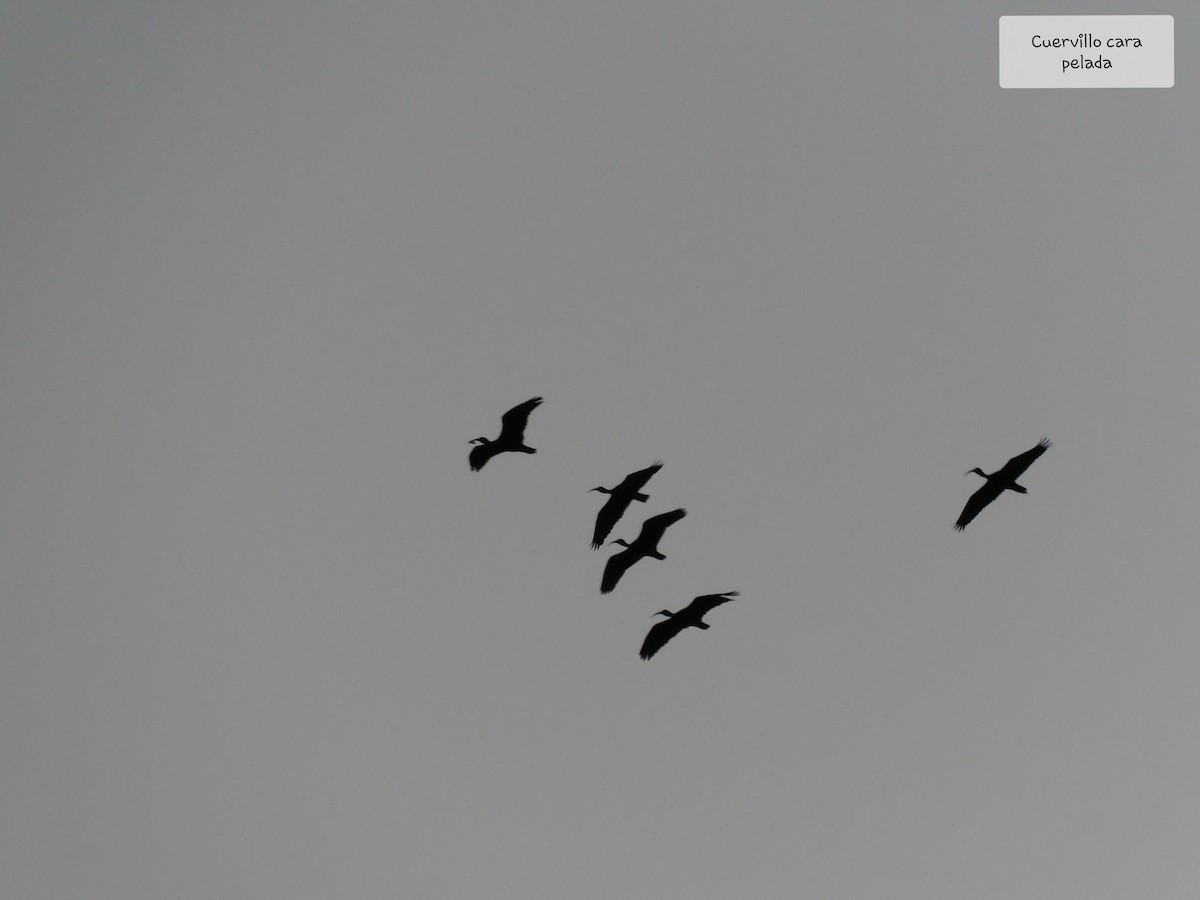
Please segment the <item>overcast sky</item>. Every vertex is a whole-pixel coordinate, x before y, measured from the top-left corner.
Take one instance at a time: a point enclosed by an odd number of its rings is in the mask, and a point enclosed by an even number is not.
[[[822,900],[1193,900],[1200,892],[1200,408],[1200,123],[1194,22],[1176,16],[1176,86],[1162,90],[1000,90],[996,22],[1001,14],[1109,12],[1089,4],[746,2],[30,2],[10,0],[0,13],[0,887],[3,897],[97,900],[463,900],[818,898]],[[602,486],[658,459],[666,464],[612,536],[633,539],[642,518],[684,505],[690,514],[607,596],[597,590],[607,555],[588,546]],[[656,611],[730,588],[742,593],[644,663],[636,653]],[[960,535],[951,527],[980,478],[1047,435],[1055,446]],[[537,455],[499,455],[477,474],[467,468],[470,438],[497,435],[503,411],[540,394],[526,434]],[[1180,12],[1137,2],[1123,13]]]

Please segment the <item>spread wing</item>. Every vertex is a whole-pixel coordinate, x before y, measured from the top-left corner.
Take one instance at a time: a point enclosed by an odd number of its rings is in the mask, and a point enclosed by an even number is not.
[[[607,562],[602,578],[601,593],[610,593],[630,566],[641,556],[628,548],[613,555]]]
[[[626,497],[612,494],[597,515],[592,545],[592,549],[599,549],[615,524],[620,519],[631,501]]]
[[[993,478],[975,492],[968,500],[958,520],[954,526],[956,530],[962,531],[978,514],[984,508],[999,496],[1004,490],[998,478]]]
[[[535,397],[512,408],[502,416],[502,431],[498,442],[512,440],[519,444],[522,440],[530,413],[543,402],[543,398]]]
[[[664,464],[660,461],[656,461],[653,465],[645,469],[629,474],[615,490],[624,492],[625,491],[632,493],[638,492],[643,487],[644,487],[651,477],[661,469]]]
[[[1048,439],[1043,438],[1034,448],[1010,459],[996,475],[1003,481],[1013,481],[1028,469],[1030,465],[1046,451],[1052,445]]]
[[[670,617],[653,625],[647,634],[640,651],[641,658],[647,660],[654,656],[667,642],[681,631],[686,626],[675,617]]]
[[[687,609],[689,613],[693,611],[698,619],[715,607],[732,600],[739,595],[739,591],[728,591],[723,593],[699,596],[694,599]]]
[[[638,542],[644,539],[656,543],[668,527],[686,516],[686,509],[680,508],[675,510],[648,518],[643,523],[641,533],[638,538]]]

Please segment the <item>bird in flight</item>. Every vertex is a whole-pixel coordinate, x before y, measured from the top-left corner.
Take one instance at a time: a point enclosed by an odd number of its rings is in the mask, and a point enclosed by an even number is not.
[[[485,437],[474,438],[470,443],[480,445],[473,448],[469,455],[470,466],[473,471],[478,471],[494,456],[502,452],[519,452],[531,454],[538,452],[533,448],[524,445],[524,433],[531,411],[543,402],[542,397],[535,397],[512,408],[502,416],[502,430],[498,438],[493,441]]]
[[[965,474],[976,473],[986,479],[986,483],[970,497],[954,527],[961,531],[987,506],[1006,490],[1010,490],[1023,494],[1027,493],[1026,488],[1016,483],[1016,479],[1024,473],[1034,461],[1042,455],[1052,444],[1044,437],[1035,447],[1011,459],[995,473],[987,474],[977,467]]]
[[[599,549],[615,524],[622,516],[633,500],[644,502],[649,499],[648,495],[640,492],[652,476],[662,468],[663,462],[657,461],[648,468],[627,475],[623,481],[612,489],[600,486],[589,490],[610,495],[597,516],[592,544],[593,549]]]
[[[640,651],[641,658],[647,660],[654,656],[665,644],[687,627],[706,629],[711,627],[702,620],[704,615],[717,606],[730,601],[739,595],[739,591],[728,591],[723,593],[698,596],[684,609],[674,613],[665,609],[655,614],[668,617],[653,625],[647,634]]]
[[[624,546],[626,549],[615,554],[608,560],[602,578],[601,593],[610,593],[628,568],[640,559],[647,556],[662,560],[666,558],[656,547],[667,527],[686,516],[686,509],[680,508],[675,510],[646,519],[637,538],[630,544],[621,539],[611,542]]]

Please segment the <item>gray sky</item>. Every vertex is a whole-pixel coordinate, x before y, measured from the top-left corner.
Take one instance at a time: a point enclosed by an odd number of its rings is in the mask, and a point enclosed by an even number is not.
[[[1045,9],[954,2],[350,3],[6,3],[0,17],[0,291],[0,895],[99,900],[375,898],[690,898],[1193,900],[1200,889],[1200,557],[1197,553],[1200,183],[1195,29],[1177,16],[1177,86],[1168,90],[1001,91],[996,80],[1000,14],[1107,12],[1070,0]],[[603,485],[660,457],[667,464],[613,537],[632,538],[642,517],[686,505],[689,513],[608,597],[597,591],[607,553],[587,548]],[[1046,435],[1055,445],[1022,479],[1030,494],[1001,498],[960,535],[950,528],[979,478]],[[645,664],[636,654],[654,611],[729,588],[743,593]],[[537,456],[504,455],[471,474],[468,439],[498,433],[501,412],[542,394],[526,435]]]

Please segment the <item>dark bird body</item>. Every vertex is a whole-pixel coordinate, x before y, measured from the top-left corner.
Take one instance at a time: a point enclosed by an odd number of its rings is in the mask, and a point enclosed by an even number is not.
[[[601,486],[589,490],[610,495],[597,516],[592,544],[592,549],[598,549],[633,500],[644,502],[650,499],[648,495],[640,492],[652,476],[662,468],[663,463],[657,460],[653,465],[645,469],[627,475],[623,481],[612,490]]]
[[[987,474],[977,467],[965,474],[977,473],[987,480],[985,485],[979,489],[970,497],[954,527],[961,531],[988,505],[1001,495],[1007,489],[1023,494],[1027,493],[1027,489],[1017,483],[1016,479],[1024,473],[1034,461],[1044,453],[1051,445],[1049,439],[1043,438],[1035,447],[1011,459],[998,472]]]
[[[533,448],[524,445],[524,432],[530,413],[544,401],[541,397],[535,397],[511,409],[502,416],[502,430],[498,438],[493,441],[485,437],[475,438],[470,443],[480,444],[471,450],[469,456],[470,466],[473,471],[478,471],[494,456],[502,452],[519,452],[531,454],[538,452]]]
[[[627,569],[640,559],[649,556],[663,561],[666,557],[658,551],[657,546],[667,527],[686,516],[686,510],[681,508],[670,512],[657,515],[645,520],[638,536],[631,545],[620,539],[612,541],[627,548],[608,559],[602,579],[601,593],[611,592]]]
[[[666,616],[665,620],[659,622],[650,629],[641,648],[640,655],[642,659],[648,660],[670,640],[687,627],[702,629],[709,629],[709,625],[702,621],[704,615],[717,606],[730,601],[739,595],[737,591],[729,591],[719,594],[704,595],[697,597],[683,610],[674,613],[665,609],[655,614]]]

